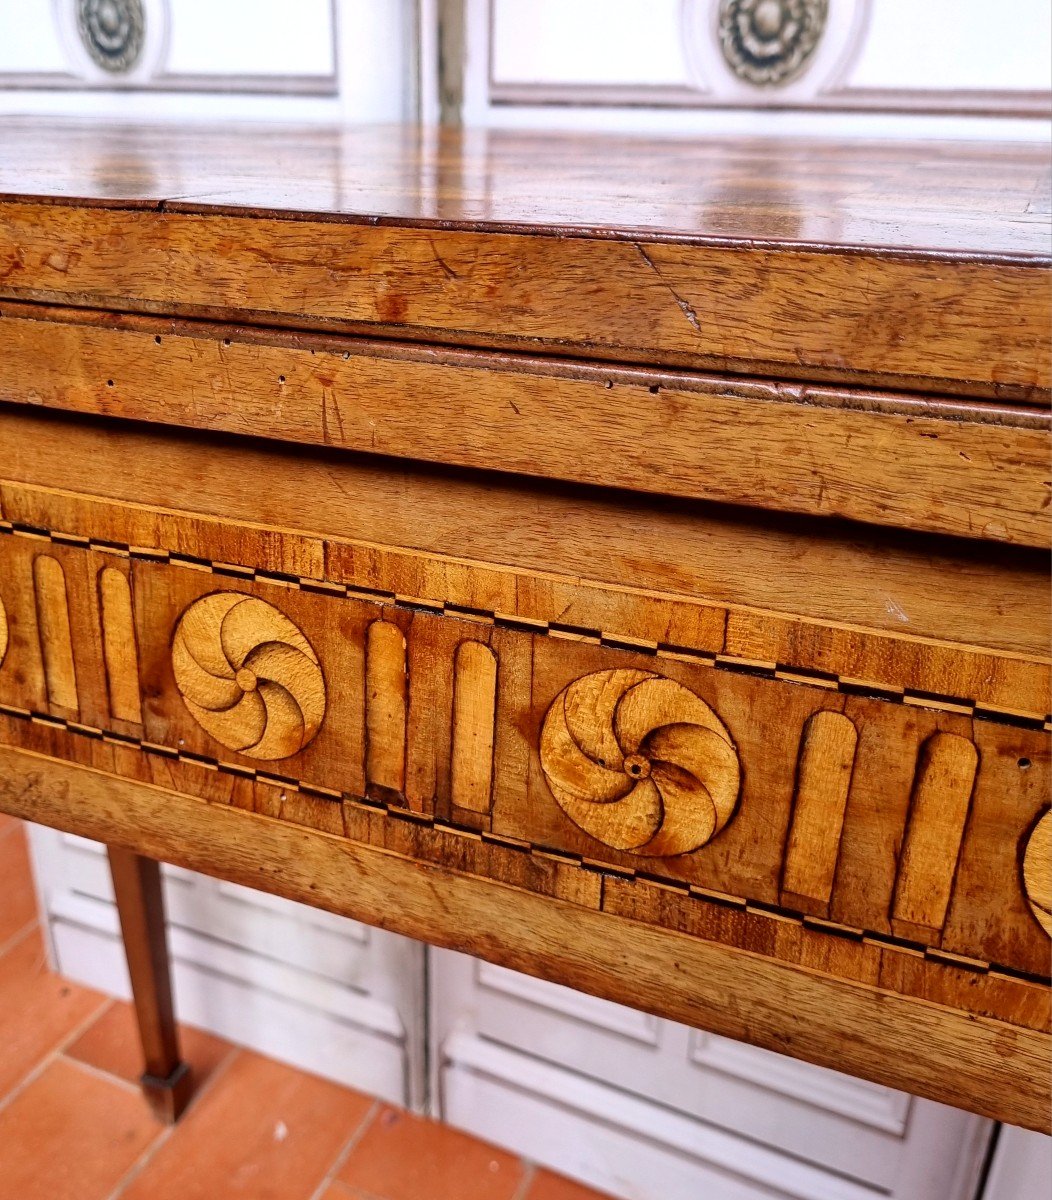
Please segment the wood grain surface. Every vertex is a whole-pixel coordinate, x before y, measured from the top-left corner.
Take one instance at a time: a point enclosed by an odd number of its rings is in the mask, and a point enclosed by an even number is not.
[[[9,117],[0,131],[0,194],[132,207],[224,208],[468,229],[549,227],[598,236],[638,232],[688,239],[942,251],[983,256],[1047,253],[1049,164],[1041,146],[958,141],[917,145],[904,140],[729,137],[654,138],[623,133],[572,133],[400,126],[271,126],[254,122],[250,139],[243,126],[159,124]]]
[[[670,930],[647,926],[593,892],[592,901],[533,895],[517,886],[480,880],[468,870],[440,868],[413,860],[400,853],[196,799],[146,781],[124,780],[90,767],[56,764],[32,752],[0,747],[0,804],[15,815],[141,851],[157,858],[334,911],[709,1030],[1034,1129],[1048,1130],[1049,1034],[957,1012],[946,1006],[832,978],[822,970],[787,965]]]
[[[554,359],[439,350],[355,339],[269,333],[221,325],[126,317],[5,304],[0,322],[0,393],[7,401],[240,434],[657,493],[1044,547],[1051,539],[1048,412],[981,402],[938,402],[900,394],[855,392],[766,381],[741,382],[690,373],[572,365]]]
[[[410,596],[437,589],[458,604],[632,636],[828,670],[865,679],[896,679],[927,691],[975,695],[1010,708],[1045,712],[1048,688],[1047,557],[1036,552],[787,519],[609,491],[602,493],[333,454],[310,454],[280,445],[113,425],[1,406],[0,478],[34,485],[7,495],[8,518],[74,534],[140,544],[156,539],[184,553],[253,564],[317,579],[324,575]],[[1000,652],[969,655],[962,646]],[[114,507],[92,497],[110,497],[124,503]]]
[[[581,137],[441,138],[377,131],[346,135],[317,130],[299,152],[287,134],[259,130],[251,141],[222,132],[187,140],[144,127],[105,131],[91,123],[10,128],[0,189],[0,296],[130,311],[212,315],[239,311],[247,320],[304,328],[326,326],[451,343],[542,350],[607,359],[1029,400],[1050,388],[1047,215],[1033,205],[1048,167],[1034,148],[925,147],[922,173],[914,149],[805,143],[644,141]],[[284,183],[275,188],[268,140],[285,155]],[[381,142],[384,162],[377,168],[362,157]],[[515,195],[527,164],[539,182]],[[192,184],[209,178],[208,195]]]

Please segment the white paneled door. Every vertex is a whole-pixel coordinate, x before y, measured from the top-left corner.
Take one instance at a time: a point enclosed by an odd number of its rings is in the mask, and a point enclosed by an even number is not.
[[[988,1121],[830,1071],[654,1018],[458,954],[434,952],[431,969],[433,1085],[446,1120],[630,1200],[879,1200],[973,1200],[990,1134]]]
[[[307,907],[176,868],[165,867],[165,889],[177,1010],[181,1019],[327,1078],[420,1110],[425,1104],[425,949],[418,943]],[[121,997],[130,994],[104,848],[96,843],[33,826],[31,836],[35,868],[56,968],[73,979]]]

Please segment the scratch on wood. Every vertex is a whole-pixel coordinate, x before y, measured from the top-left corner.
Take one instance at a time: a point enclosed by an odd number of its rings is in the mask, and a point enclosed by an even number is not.
[[[703,332],[695,309],[684,299],[678,293],[666,279],[658,267],[640,243],[633,243],[641,256],[651,270],[666,288],[694,330],[699,334]]]

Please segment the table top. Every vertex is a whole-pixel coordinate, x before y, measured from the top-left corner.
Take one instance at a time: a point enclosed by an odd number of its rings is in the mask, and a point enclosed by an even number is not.
[[[1049,386],[1049,169],[1043,150],[1034,146],[636,137],[419,128],[129,125],[28,119],[8,121],[0,131],[0,298],[121,312],[158,313],[579,358],[1022,402],[1046,399]]]
[[[323,127],[316,126],[127,124],[8,118],[0,129],[0,196],[187,210],[250,210],[384,224],[416,224],[456,229],[573,231],[593,236],[658,237],[755,245],[833,246],[1048,260],[1050,250],[1050,168],[1045,148],[1027,144],[919,143],[803,139],[642,137],[616,134],[443,129],[407,126]]]

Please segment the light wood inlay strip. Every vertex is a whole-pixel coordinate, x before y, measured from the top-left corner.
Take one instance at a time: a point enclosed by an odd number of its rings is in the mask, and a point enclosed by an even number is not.
[[[368,782],[400,792],[404,790],[407,707],[407,659],[405,638],[399,626],[384,620],[376,620],[368,627],[366,647],[366,775]]]
[[[455,806],[481,813],[490,811],[493,770],[497,673],[497,661],[491,649],[480,642],[470,640],[461,643],[456,652],[451,783],[451,798]]]
[[[138,724],[142,722],[138,656],[129,583],[126,574],[118,568],[106,567],[99,573],[99,588],[104,657],[109,690],[110,711],[114,718]]]
[[[932,735],[921,748],[914,783],[909,820],[900,867],[893,914],[895,918],[932,931],[940,930],[945,920],[978,763],[978,751],[971,741],[958,735],[940,732]]]
[[[858,737],[854,724],[841,713],[823,711],[812,716],[805,725],[799,760],[793,818],[785,865],[783,889],[825,904],[830,900]]]
[[[78,711],[79,706],[65,577],[61,564],[51,556],[41,555],[34,560],[33,571],[38,623],[47,690],[50,703],[74,712]]]

